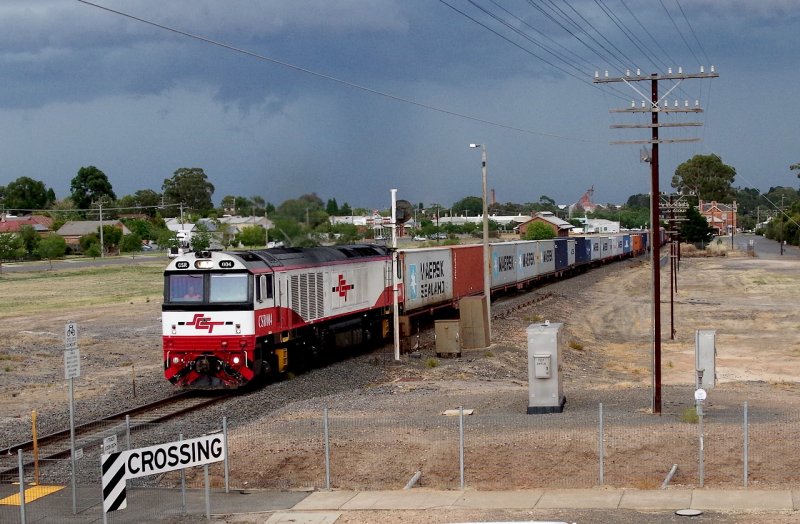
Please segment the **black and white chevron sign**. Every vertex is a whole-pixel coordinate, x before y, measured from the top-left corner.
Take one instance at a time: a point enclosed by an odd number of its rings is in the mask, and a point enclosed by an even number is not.
[[[116,453],[103,454],[101,462],[102,476],[103,500],[103,508],[104,512],[115,511],[127,508],[126,491],[126,458],[127,452],[114,452]]]

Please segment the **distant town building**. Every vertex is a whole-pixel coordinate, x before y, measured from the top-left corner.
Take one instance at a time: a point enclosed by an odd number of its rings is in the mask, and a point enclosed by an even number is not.
[[[19,216],[4,214],[0,214],[0,233],[19,233],[22,227],[26,226],[30,226],[42,237],[47,236],[51,231],[53,219],[49,217],[41,215],[31,215]]]
[[[572,224],[561,219],[556,216],[551,212],[536,212],[533,217],[522,223],[514,229],[519,231],[520,236],[524,236],[528,228],[533,224],[539,222],[543,223],[552,229],[556,237],[568,237],[570,232],[574,227]]]
[[[717,234],[726,234],[735,231],[737,226],[737,204],[735,201],[731,204],[719,203],[715,201],[707,202],[700,200],[698,207],[700,214],[705,217],[710,227],[714,229]]]

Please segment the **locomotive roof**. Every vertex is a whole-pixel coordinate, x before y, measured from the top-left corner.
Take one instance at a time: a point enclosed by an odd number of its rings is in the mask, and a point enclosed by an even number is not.
[[[363,258],[384,257],[389,256],[389,249],[383,246],[367,244],[299,248],[291,247],[282,247],[266,249],[235,252],[227,252],[227,254],[239,258],[249,267],[256,267],[266,265],[270,267],[277,267],[303,265],[310,265]]]

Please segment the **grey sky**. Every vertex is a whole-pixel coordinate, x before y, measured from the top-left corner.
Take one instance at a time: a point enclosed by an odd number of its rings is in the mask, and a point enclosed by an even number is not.
[[[626,107],[638,96],[624,84],[602,90],[590,84],[595,69],[621,75],[621,66],[597,56],[570,34],[550,22],[535,7],[557,6],[601,42],[593,27],[608,39],[609,53],[641,66],[644,73],[665,72],[665,64],[692,72],[715,64],[720,79],[686,81],[675,93],[681,99],[700,100],[705,126],[661,132],[665,137],[703,137],[702,143],[661,146],[661,187],[666,189],[675,167],[695,154],[715,153],[738,171],[736,186],[761,188],[798,184],[788,165],[800,161],[796,88],[800,74],[800,0],[583,0],[566,3],[562,0],[445,0],[529,51],[514,45],[436,0],[284,0],[97,0],[99,5],[426,106],[519,129],[504,128],[413,105],[183,36],[72,0],[5,0],[0,7],[0,134],[0,186],[23,175],[45,182],[60,198],[68,195],[69,183],[81,166],[95,165],[107,174],[118,197],[144,188],[157,190],[180,167],[202,167],[216,187],[215,204],[225,195],[261,196],[276,204],[310,191],[354,206],[386,207],[391,187],[412,202],[449,204],[467,195],[480,195],[480,153],[467,147],[472,141],[487,144],[490,184],[499,202],[531,202],[546,194],[560,203],[575,202],[590,185],[595,187],[595,201],[621,203],[631,194],[649,192],[649,166],[639,162],[639,147],[608,145],[611,140],[646,138],[647,130],[611,130],[610,124],[636,122],[635,117],[610,114],[608,109]],[[530,25],[553,39],[542,41],[569,51],[577,70],[556,60],[476,8],[475,3],[507,19],[531,35]],[[604,6],[659,58],[654,65],[598,6]],[[665,117],[665,121],[696,121],[696,116]],[[531,55],[537,53],[573,76]]]

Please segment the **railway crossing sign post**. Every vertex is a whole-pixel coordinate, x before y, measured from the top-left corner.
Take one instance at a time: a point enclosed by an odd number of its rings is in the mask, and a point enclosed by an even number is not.
[[[170,472],[201,465],[205,467],[206,491],[206,514],[210,519],[210,492],[208,482],[208,464],[227,460],[227,436],[225,432],[204,435],[200,437],[119,452],[103,453],[101,457],[103,508],[103,521],[107,522],[107,512],[119,510],[127,508],[126,481],[130,479]]]
[[[65,351],[64,355],[65,367],[65,379],[69,381],[68,394],[70,418],[70,457],[72,477],[71,480],[73,514],[77,514],[76,487],[76,468],[75,464],[76,458],[74,416],[74,378],[80,377],[80,356],[77,341],[77,322],[70,321],[65,324]]]

